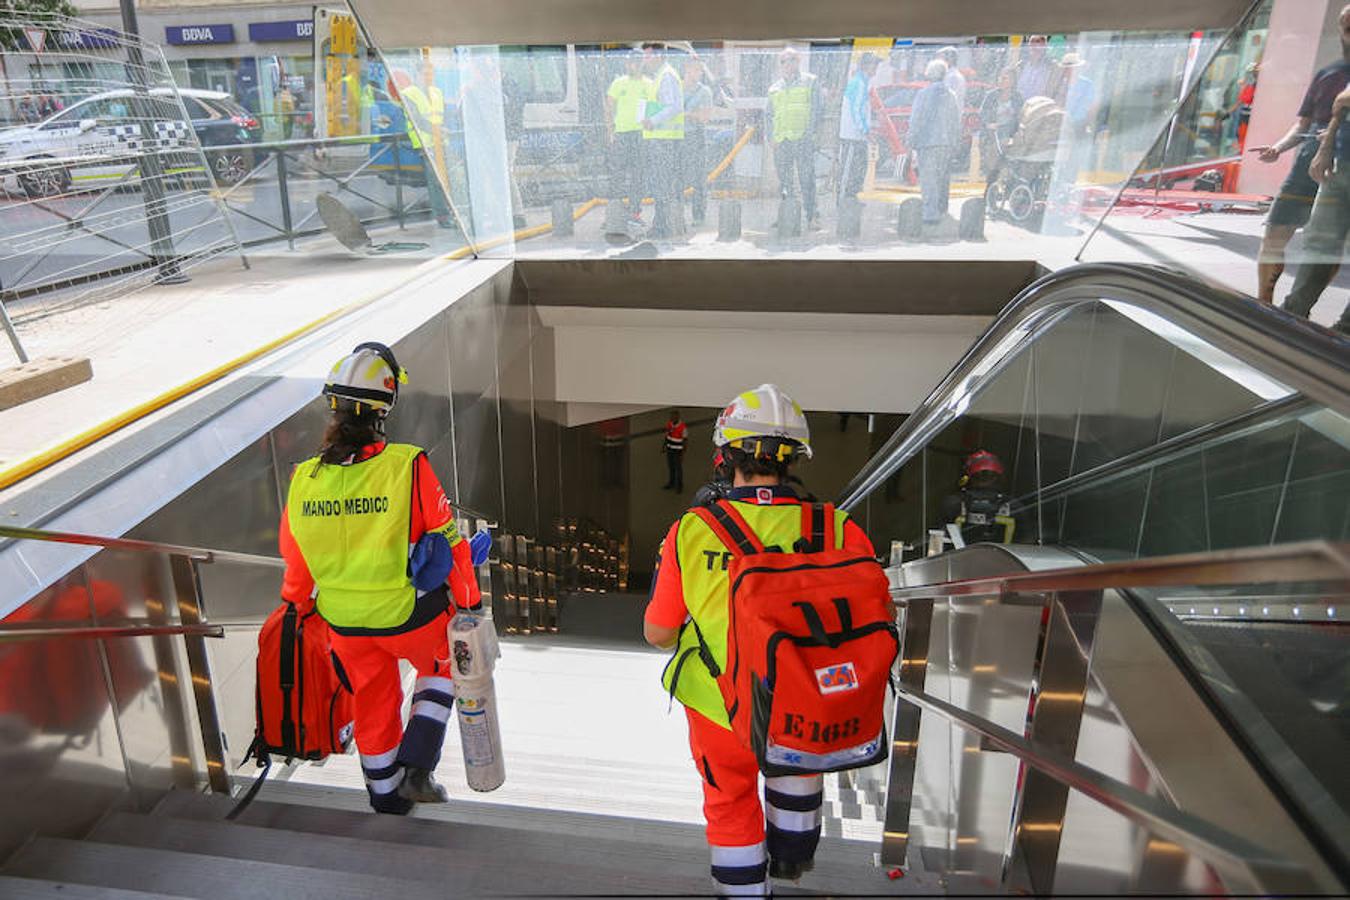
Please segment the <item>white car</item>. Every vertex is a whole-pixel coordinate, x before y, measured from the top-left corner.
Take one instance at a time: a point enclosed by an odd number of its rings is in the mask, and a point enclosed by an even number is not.
[[[144,148],[140,123],[135,112],[138,103],[145,103],[156,150],[171,153],[164,161],[168,173],[200,168],[193,131],[203,144],[243,144],[257,141],[258,123],[226,93],[191,89],[179,89],[189,117],[186,121],[172,89],[152,88],[145,99],[138,101],[130,89],[101,93],[87,97],[39,123],[0,130],[0,185],[6,190],[18,190],[30,197],[52,197],[77,189],[113,184],[133,171]],[[229,152],[211,153],[213,168],[221,168],[213,160]]]

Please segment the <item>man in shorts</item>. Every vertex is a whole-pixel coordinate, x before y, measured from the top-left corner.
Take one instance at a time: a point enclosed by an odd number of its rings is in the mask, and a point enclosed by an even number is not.
[[[1336,97],[1350,82],[1350,3],[1342,9],[1339,18],[1342,58],[1318,71],[1313,78],[1297,113],[1297,118],[1285,135],[1271,145],[1253,148],[1262,162],[1275,162],[1287,151],[1297,148],[1297,157],[1269,212],[1258,258],[1258,299],[1265,304],[1273,303],[1276,284],[1285,267],[1285,248],[1297,230],[1308,222],[1319,185],[1309,176],[1309,167],[1318,148],[1318,139],[1330,120],[1332,105]]]

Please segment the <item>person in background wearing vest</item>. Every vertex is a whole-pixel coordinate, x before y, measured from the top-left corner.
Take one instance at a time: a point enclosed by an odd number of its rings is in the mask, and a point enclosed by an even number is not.
[[[862,54],[844,92],[840,113],[840,127],[839,200],[855,200],[865,181],[869,157],[869,143],[872,127],[872,114],[870,84],[882,59],[874,53]]]
[[[729,588],[726,567],[730,556],[720,538],[694,512],[687,512],[671,527],[659,552],[650,600],[644,616],[644,637],[654,646],[675,651],[662,677],[666,690],[685,706],[693,761],[702,781],[712,875],[719,896],[768,896],[767,876],[793,881],[811,867],[821,832],[822,776],[785,776],[764,778],[764,807],[759,798],[759,766],[753,751],[741,745],[731,731],[723,697],[708,662],[720,668],[726,664]],[[719,415],[714,429],[715,466],[732,471],[732,484],[725,496],[765,545],[791,550],[802,535],[803,499],[789,482],[789,469],[798,459],[811,457],[809,428],[801,407],[775,385],[766,384],[737,396]],[[872,557],[875,552],[863,531],[842,512],[836,510],[833,525],[839,546]],[[700,645],[700,636],[712,659],[705,662]]]
[[[606,93],[606,118],[609,147],[610,189],[611,203],[626,199],[629,220],[639,223],[642,219],[641,206],[645,191],[643,184],[643,158],[642,116],[646,99],[651,89],[650,81],[642,75],[642,58],[638,50],[628,50],[623,57],[624,73],[613,80]]]
[[[425,61],[420,68],[421,86],[414,85],[406,74],[396,79],[406,118],[406,130],[413,149],[421,154],[424,176],[428,191],[428,199],[438,225],[443,228],[454,227],[442,182],[437,174],[433,157],[435,153],[435,135],[445,128],[445,100],[441,89],[436,85],[434,65]]]
[[[686,120],[685,138],[682,143],[682,187],[691,190],[692,225],[700,228],[706,221],[707,182],[708,168],[706,156],[706,126],[711,117],[714,101],[712,89],[707,82],[703,63],[698,57],[691,55],[685,59],[683,70],[684,105]]]
[[[433,776],[455,700],[447,632],[451,614],[451,593],[458,608],[479,609],[482,604],[468,545],[457,532],[451,506],[422,448],[386,441],[384,422],[406,377],[387,346],[366,342],[333,366],[323,390],[333,414],[319,455],[300,463],[294,471],[280,525],[280,547],[286,566],[281,595],[305,613],[312,607],[331,625],[333,649],[349,677],[355,694],[355,737],[372,808],[381,813],[406,814],[415,802],[446,802],[447,794]],[[400,660],[407,660],[417,672],[410,720],[403,728]]]
[[[769,89],[768,97],[770,106],[770,134],[781,199],[786,200],[795,193],[794,178],[799,183],[804,216],[811,230],[819,227],[817,208],[814,164],[817,91],[815,74],[801,72],[801,53],[790,47],[781,51],[778,58],[781,76]]]
[[[682,463],[688,426],[682,421],[679,410],[672,410],[670,418],[666,424],[665,437],[663,446],[668,468],[668,479],[662,490],[670,489],[678,493],[683,493],[683,467]]]
[[[679,238],[685,231],[682,203],[679,196],[680,176],[680,147],[685,135],[685,121],[683,83],[679,74],[667,58],[668,50],[656,44],[644,45],[644,71],[651,80],[642,120],[645,155],[649,173],[648,183],[651,189],[655,208],[650,237],[660,239]]]

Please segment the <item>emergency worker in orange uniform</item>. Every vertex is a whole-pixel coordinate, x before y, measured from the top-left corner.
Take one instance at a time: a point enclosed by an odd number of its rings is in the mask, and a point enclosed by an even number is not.
[[[663,686],[686,707],[691,754],[702,781],[712,874],[719,896],[768,896],[768,876],[794,881],[811,866],[820,835],[823,782],[821,775],[765,777],[762,807],[759,795],[760,773],[755,755],[733,735],[720,690],[700,648],[700,632],[718,672],[726,666],[729,587],[726,571],[730,557],[721,539],[694,512],[687,512],[669,530],[660,552],[644,623],[644,637],[654,646],[675,650],[663,674]],[[715,465],[731,472],[732,482],[726,496],[764,544],[790,553],[801,536],[803,498],[788,481],[789,468],[797,459],[811,457],[809,429],[801,407],[774,385],[766,384],[737,396],[718,418],[714,431]],[[869,539],[846,513],[835,510],[836,544],[860,555],[875,555]]]
[[[455,527],[452,508],[422,448],[386,441],[384,424],[406,376],[387,346],[366,342],[334,366],[323,389],[333,412],[319,455],[296,466],[280,525],[280,547],[287,566],[281,595],[306,613],[312,604],[331,627],[333,648],[350,678],[355,694],[355,737],[372,808],[381,813],[406,814],[415,802],[446,802],[447,794],[433,777],[455,700],[447,636],[452,600],[462,609],[482,607],[469,549]],[[403,697],[398,660],[407,659],[417,672],[410,719],[405,730],[400,713]]]

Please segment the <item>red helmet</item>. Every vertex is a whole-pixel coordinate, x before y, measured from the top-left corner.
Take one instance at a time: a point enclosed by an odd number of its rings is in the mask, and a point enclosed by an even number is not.
[[[1004,473],[1004,466],[996,455],[988,451],[978,450],[970,455],[965,462],[964,473],[968,478],[982,472],[991,472],[1002,477]]]

